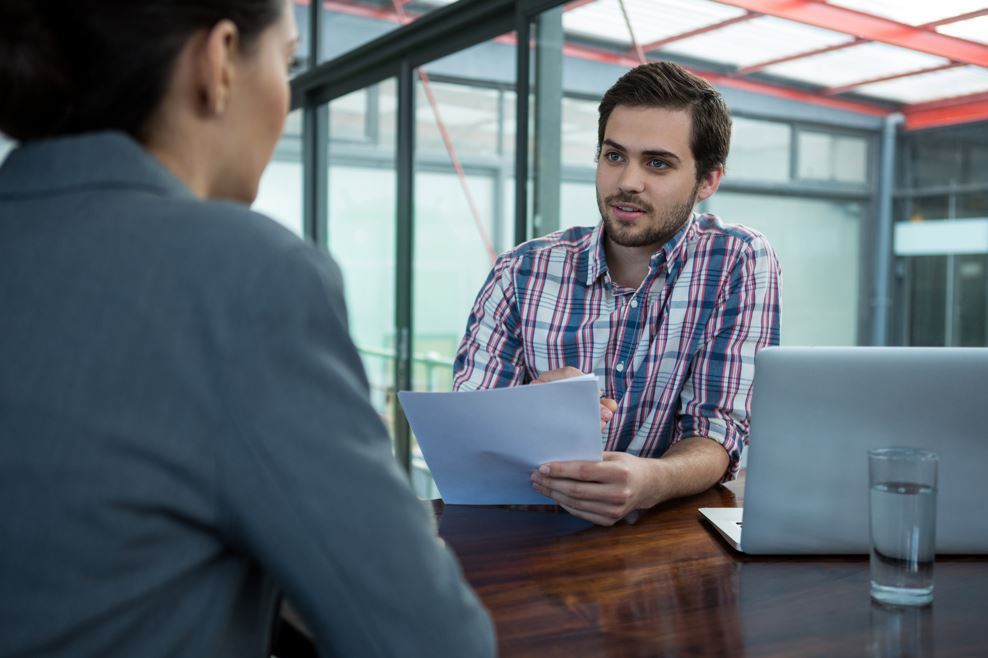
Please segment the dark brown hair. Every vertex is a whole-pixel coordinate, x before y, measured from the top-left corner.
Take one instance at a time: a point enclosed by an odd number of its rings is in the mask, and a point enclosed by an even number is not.
[[[186,41],[197,31],[214,27],[220,20],[229,19],[239,28],[241,49],[249,49],[261,32],[280,18],[285,6],[284,0],[2,0],[0,8],[0,130],[18,141],[97,130],[120,130],[140,139],[149,119],[161,101],[169,83],[175,61]]]
[[[696,164],[696,178],[698,182],[706,173],[726,164],[731,134],[731,120],[729,111],[720,93],[707,82],[674,63],[666,62],[654,62],[641,65],[625,73],[604,95],[599,105],[599,116],[597,154],[599,158],[607,122],[614,108],[618,106],[637,107],[656,107],[674,109],[689,109],[691,114],[691,127],[690,145]]]

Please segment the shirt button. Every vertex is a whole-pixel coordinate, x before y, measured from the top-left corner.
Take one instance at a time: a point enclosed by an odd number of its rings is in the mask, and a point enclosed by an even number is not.
[[[616,370],[619,372],[623,372],[624,368],[624,367],[623,363],[618,363],[616,366]]]
[[[637,300],[635,299],[633,299],[632,301],[631,299],[630,306],[633,308],[637,308],[638,304]]]

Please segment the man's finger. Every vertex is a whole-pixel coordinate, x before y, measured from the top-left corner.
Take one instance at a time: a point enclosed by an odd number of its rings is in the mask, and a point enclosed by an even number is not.
[[[540,466],[538,472],[544,476],[592,482],[608,482],[608,468],[603,466],[603,462],[587,461],[565,461],[563,462],[549,462]]]
[[[615,505],[622,506],[627,504],[631,497],[630,490],[610,484],[606,484],[561,478],[553,478],[544,476],[536,473],[533,477],[533,484],[540,486],[545,489],[562,494],[573,500],[597,501],[607,505]]]
[[[543,383],[581,376],[586,374],[576,368],[569,366],[552,370],[543,373],[530,383]]]
[[[563,505],[559,505],[565,510],[572,515],[583,519],[600,526],[612,526],[618,521],[601,515],[590,513]]]
[[[618,404],[614,399],[603,397],[600,398],[600,403],[602,407],[606,407],[608,409],[613,413],[617,410]]]
[[[608,504],[604,502],[574,498],[560,491],[551,489],[537,484],[533,484],[536,491],[545,496],[552,498],[569,511],[576,510],[582,513],[576,515],[588,518],[582,514],[591,514],[603,519],[608,519],[607,526],[620,519],[625,514],[622,506]]]

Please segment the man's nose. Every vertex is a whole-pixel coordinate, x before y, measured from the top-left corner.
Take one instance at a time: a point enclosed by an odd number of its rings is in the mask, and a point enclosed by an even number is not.
[[[632,163],[623,169],[622,173],[618,182],[619,189],[626,193],[637,194],[644,191],[644,173],[638,165]]]

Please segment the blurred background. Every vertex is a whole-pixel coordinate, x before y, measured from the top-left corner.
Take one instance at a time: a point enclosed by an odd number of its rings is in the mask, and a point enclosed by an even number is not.
[[[254,207],[328,250],[343,268],[352,332],[371,380],[373,401],[395,439],[396,457],[409,469],[419,496],[437,495],[420,453],[395,403],[395,390],[450,390],[452,358],[475,296],[496,255],[526,239],[566,227],[599,222],[593,190],[598,103],[601,95],[625,70],[647,60],[674,60],[710,81],[724,94],[735,120],[727,174],[718,193],[699,207],[765,233],[780,255],[783,269],[783,345],[873,345],[988,346],[988,1],[979,0],[579,0],[567,3],[550,0],[340,0],[317,3],[295,0],[305,65],[293,81],[293,109]],[[13,145],[0,136],[0,161]]]

